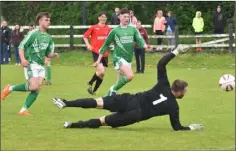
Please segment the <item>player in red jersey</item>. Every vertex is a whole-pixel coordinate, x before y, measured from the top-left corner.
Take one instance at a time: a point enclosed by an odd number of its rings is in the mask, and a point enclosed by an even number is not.
[[[94,62],[96,62],[99,56],[99,50],[102,46],[106,39],[108,35],[111,30],[112,29],[108,26],[106,24],[107,17],[105,12],[100,12],[98,16],[98,20],[99,20],[98,24],[91,26],[85,33],[83,37],[84,40],[88,50],[90,50],[92,53],[93,58]],[[101,60],[100,64],[96,67],[97,69],[90,81],[88,83],[88,92],[93,96],[101,84],[103,80],[104,74],[106,70],[106,67],[108,67],[108,49],[104,54],[102,59]],[[96,81],[96,83],[94,89],[92,89],[92,86],[95,81]],[[90,44],[89,41],[89,36],[90,38]]]

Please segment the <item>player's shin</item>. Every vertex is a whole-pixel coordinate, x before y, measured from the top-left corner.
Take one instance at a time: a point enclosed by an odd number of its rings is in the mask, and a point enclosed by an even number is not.
[[[99,78],[96,73],[96,71],[93,76],[89,82],[88,82],[91,86],[96,80],[100,79]]]
[[[45,77],[46,82],[51,83],[51,66],[49,65],[45,67],[46,71],[46,79]]]
[[[23,83],[25,84],[14,85],[10,87],[10,90],[13,91],[28,91],[29,89],[29,83]]]
[[[74,107],[89,108],[95,108],[97,107],[97,103],[95,99],[91,98],[87,98],[83,99],[79,99],[71,101],[64,101],[64,102],[66,105],[66,107]]]
[[[23,107],[20,112],[23,112],[29,108],[34,102],[36,100],[39,93],[39,90],[35,91],[31,91],[29,95],[28,95],[24,104]]]
[[[130,81],[124,76],[122,76],[118,82],[113,86],[113,90],[117,91],[121,88],[127,83]]]
[[[103,81],[103,79],[99,78],[98,78],[95,85],[93,92],[96,92],[97,90],[100,86]]]

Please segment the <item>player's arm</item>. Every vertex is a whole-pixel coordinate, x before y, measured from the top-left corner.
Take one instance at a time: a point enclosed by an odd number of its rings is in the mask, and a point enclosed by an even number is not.
[[[50,58],[59,57],[59,54],[58,53],[54,53],[54,43],[52,39],[51,39],[49,43],[49,45],[46,51],[45,57],[46,57]]]
[[[83,38],[84,41],[88,50],[92,50],[92,46],[90,44],[88,39],[90,35],[91,36],[93,30],[93,26],[91,27],[84,33]]]
[[[103,55],[113,41],[114,41],[115,37],[114,29],[112,30],[111,31],[108,36],[106,40],[102,46],[99,51],[99,56],[97,60],[94,64],[94,66],[97,66],[100,62],[103,56]]]
[[[140,33],[137,29],[137,28],[134,27],[134,31],[135,29],[134,34],[134,40],[138,46],[146,49],[148,48],[148,46],[142,37]]]
[[[170,113],[170,119],[171,125],[173,129],[173,130],[177,131],[182,130],[182,131],[193,130],[198,130],[203,128],[204,127],[200,124],[192,124],[188,126],[182,126],[179,119],[179,110],[178,108],[174,110]]]
[[[32,32],[28,34],[27,35],[24,39],[23,39],[18,47],[19,51],[19,55],[21,60],[21,64],[25,67],[29,66],[28,65],[28,63],[26,59],[25,58],[25,49],[28,47],[33,36],[33,32]]]

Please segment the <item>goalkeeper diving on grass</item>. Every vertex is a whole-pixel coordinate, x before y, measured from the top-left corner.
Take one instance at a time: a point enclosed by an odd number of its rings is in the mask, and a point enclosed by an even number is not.
[[[108,96],[96,99],[92,98],[87,98],[79,99],[68,101],[64,99],[53,98],[53,102],[60,108],[78,107],[83,108],[95,108],[107,110],[113,112],[112,114],[98,118],[91,119],[86,121],[70,122],[65,122],[64,125],[65,128],[98,128],[101,126],[109,126],[115,128],[129,125],[149,119],[153,117],[165,115],[169,115],[170,121],[172,127],[175,131],[182,130],[198,130],[203,128],[203,124],[191,124],[188,126],[182,126],[180,122],[179,113],[179,107],[176,99],[180,99],[183,98],[187,90],[188,83],[186,81],[178,79],[176,80],[170,85],[167,75],[166,66],[171,60],[181,52],[184,51],[184,47],[180,44],[175,50],[162,57],[157,64],[157,78],[158,82],[154,86],[154,87],[147,91],[134,94],[125,93],[117,95]]]

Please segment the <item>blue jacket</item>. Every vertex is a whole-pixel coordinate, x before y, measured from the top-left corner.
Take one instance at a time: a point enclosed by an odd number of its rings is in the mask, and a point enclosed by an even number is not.
[[[166,17],[166,29],[168,32],[168,26],[171,28],[172,32],[175,32],[175,26],[177,25],[177,21],[176,18],[172,17]]]

